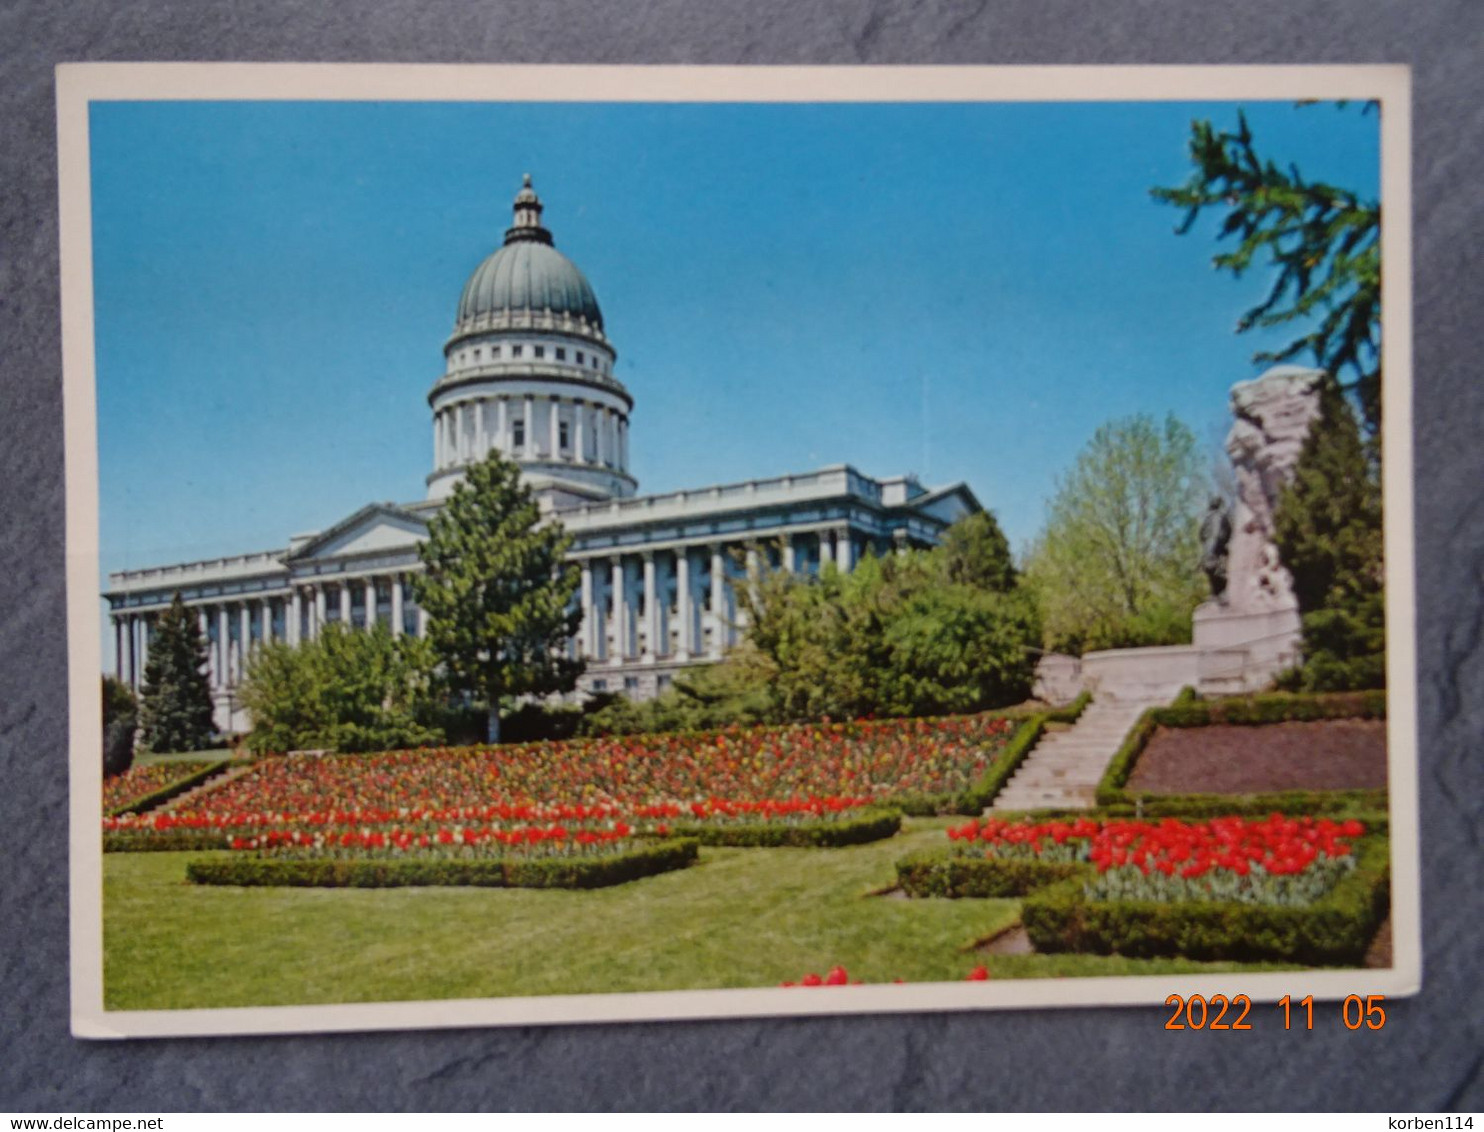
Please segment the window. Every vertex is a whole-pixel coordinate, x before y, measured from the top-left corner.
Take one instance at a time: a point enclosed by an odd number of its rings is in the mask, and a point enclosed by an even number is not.
[[[639,687],[639,679],[634,676],[629,676],[624,678],[624,688],[625,692],[637,692]]]
[[[501,348],[498,344],[491,347],[491,359],[498,359],[501,354]]]
[[[511,356],[517,358],[523,356],[523,346],[519,344],[512,345]]]
[[[542,345],[536,345],[534,348],[534,357],[538,359],[544,358],[545,354],[545,347]]]
[[[597,356],[593,356],[591,359],[591,367],[596,371],[599,367],[599,360]]]
[[[555,350],[555,359],[558,361],[566,361],[566,349],[558,346]]]
[[[563,421],[559,423],[559,448],[565,449],[570,446],[569,433],[569,426],[568,422]]]
[[[512,447],[519,450],[525,446],[525,436],[524,421],[517,420],[512,423]]]
[[[475,348],[473,352],[474,357],[475,361],[480,361],[482,354],[482,350],[479,348]]]
[[[583,351],[580,350],[575,352],[575,361],[578,366],[585,364],[585,357]]]
[[[670,688],[673,683],[673,677],[668,674],[663,674],[658,677],[658,688],[662,690]]]
[[[607,692],[607,680],[603,678],[593,679],[591,690],[596,693]]]

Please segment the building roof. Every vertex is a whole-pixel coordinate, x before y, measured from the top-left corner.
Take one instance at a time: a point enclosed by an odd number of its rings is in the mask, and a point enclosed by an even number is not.
[[[531,189],[529,175],[514,203],[515,222],[506,233],[504,244],[478,266],[465,285],[458,305],[456,334],[472,324],[489,322],[490,316],[521,313],[567,315],[601,331],[603,326],[602,314],[591,285],[575,264],[553,246],[550,232],[540,224],[541,203]]]

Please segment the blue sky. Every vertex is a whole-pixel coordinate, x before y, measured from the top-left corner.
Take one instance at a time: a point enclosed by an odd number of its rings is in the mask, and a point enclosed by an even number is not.
[[[422,499],[432,444],[427,402],[464,279],[499,243],[522,172],[532,172],[557,244],[592,281],[620,358],[615,372],[635,396],[630,457],[642,491],[664,491],[849,462],[876,476],[913,471],[932,484],[966,480],[1019,547],[1036,533],[1058,476],[1101,422],[1139,412],[1176,413],[1205,441],[1225,427],[1228,386],[1258,373],[1250,355],[1283,339],[1233,334],[1238,315],[1264,290],[1261,274],[1237,282],[1212,270],[1213,223],[1176,238],[1177,211],[1151,202],[1149,187],[1184,181],[1191,119],[1235,125],[1237,104],[549,104],[96,103],[90,113],[103,571],[285,546],[290,534],[324,528],[369,501]],[[1379,121],[1355,109],[1245,103],[1260,147],[1316,178],[1378,195]]]

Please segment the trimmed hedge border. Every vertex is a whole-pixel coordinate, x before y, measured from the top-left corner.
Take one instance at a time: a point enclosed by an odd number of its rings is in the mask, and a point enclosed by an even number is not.
[[[416,886],[455,886],[589,889],[614,885],[688,866],[697,859],[698,843],[690,838],[653,843],[603,856],[566,858],[416,859],[297,859],[235,855],[231,858],[189,862],[186,877],[195,884],[237,886],[378,888]]]
[[[1297,962],[1310,966],[1359,966],[1389,907],[1389,840],[1380,834],[1364,836],[1357,848],[1357,867],[1321,899],[1306,907],[1282,907],[1228,903],[1101,902],[1084,899],[1082,877],[1065,880],[1029,894],[1022,904],[1022,922],[1037,952],[1079,952],[1137,957],[1177,956],[1197,960]]]
[[[712,825],[689,823],[671,826],[671,834],[708,846],[832,848],[867,843],[891,837],[901,829],[902,814],[897,809],[869,809],[855,815],[836,819],[820,819],[791,824],[776,822],[756,822]]]
[[[964,791],[935,794],[914,794],[894,796],[882,799],[883,804],[893,807],[910,816],[927,817],[954,814],[974,816],[980,814],[1000,791],[1038,740],[1048,722],[1074,723],[1091,699],[1090,693],[1083,692],[1070,704],[1062,708],[1025,715],[1007,714],[1004,718],[1021,720],[1020,724],[977,783]]]
[[[236,765],[245,765],[247,760],[229,759],[215,761],[197,772],[174,781],[155,791],[108,811],[104,816],[115,817],[131,813],[140,814],[148,812],[170,801],[198,785]]]
[[[1046,885],[1087,874],[1090,868],[1082,862],[1045,862],[1029,859],[971,856],[940,849],[919,851],[900,859],[896,864],[898,887],[909,896],[917,898],[991,898],[1020,897]]]
[[[174,829],[165,831],[137,830],[107,832],[103,834],[103,852],[199,851],[228,850],[234,831],[216,830]]]
[[[1217,725],[1259,725],[1295,721],[1314,721],[1356,718],[1386,718],[1386,693],[1373,692],[1308,695],[1279,693],[1205,701],[1184,700],[1183,693],[1173,706],[1150,708],[1137,721],[1106,768],[1095,793],[1098,808],[1141,806],[1143,813],[1153,816],[1176,816],[1217,810],[1238,814],[1242,805],[1269,810],[1308,804],[1369,807],[1385,800],[1385,791],[1300,791],[1253,795],[1188,794],[1184,795],[1134,794],[1124,789],[1141,754],[1158,727],[1184,728]]]

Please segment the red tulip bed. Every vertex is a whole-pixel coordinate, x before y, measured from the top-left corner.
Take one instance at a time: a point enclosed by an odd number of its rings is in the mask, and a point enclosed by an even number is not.
[[[103,779],[102,806],[104,814],[117,814],[140,804],[175,785],[215,767],[219,763],[205,760],[134,765],[126,772]]]
[[[1276,959],[1318,964],[1358,962],[1388,905],[1387,839],[1360,820],[1274,814],[1265,818],[1223,817],[1207,821],[1099,819],[1090,817],[1039,822],[984,820],[949,829],[949,853],[919,854],[898,862],[899,883],[910,896],[1023,897],[1022,920],[1037,949],[1221,959]]]
[[[900,827],[900,814],[887,806],[900,796],[947,796],[975,785],[1002,751],[1015,726],[1007,719],[988,715],[630,737],[484,748],[400,751],[361,756],[273,758],[174,813],[106,819],[105,844],[112,849],[232,848],[284,861],[576,859],[639,851],[661,840],[743,845],[843,845],[889,836]]]

